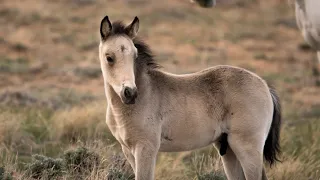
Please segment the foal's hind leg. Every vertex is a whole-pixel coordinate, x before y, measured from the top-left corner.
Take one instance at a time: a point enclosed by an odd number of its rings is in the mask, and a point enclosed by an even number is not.
[[[231,148],[228,145],[226,153],[222,156],[222,160],[224,168],[224,170],[227,176],[228,180],[245,180],[245,178],[241,165]],[[218,151],[220,148],[218,144],[216,142],[215,146]]]
[[[229,145],[235,154],[237,158],[240,162],[245,176],[246,180],[261,180],[263,176],[262,177],[263,170],[264,172],[263,165],[263,144],[259,141],[257,137],[253,137],[256,135],[250,134],[252,135],[245,134],[247,135],[241,134],[236,134],[230,133],[228,139]],[[263,177],[266,178],[266,176]]]

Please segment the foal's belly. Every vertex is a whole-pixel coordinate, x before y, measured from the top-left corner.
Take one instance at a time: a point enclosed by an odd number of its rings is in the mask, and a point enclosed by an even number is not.
[[[163,128],[161,136],[161,142],[159,151],[164,152],[175,152],[192,150],[204,147],[209,145],[216,141],[219,136],[221,135],[221,131],[217,126],[213,126],[213,122],[208,124],[195,121],[197,124],[191,127],[187,128],[181,128],[182,124],[180,126],[176,127]]]
[[[213,143],[214,141],[211,139],[201,140],[201,142],[198,141],[203,137],[198,137],[199,139],[195,139],[191,142],[187,142],[184,140],[183,139],[179,140],[180,139],[170,142],[161,142],[161,145],[159,151],[162,152],[177,152],[193,150],[201,148],[209,145]]]

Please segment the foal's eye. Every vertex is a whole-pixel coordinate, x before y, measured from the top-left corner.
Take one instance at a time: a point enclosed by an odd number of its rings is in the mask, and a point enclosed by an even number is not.
[[[112,57],[108,56],[107,55],[106,59],[108,62],[109,63],[114,63],[114,59]]]

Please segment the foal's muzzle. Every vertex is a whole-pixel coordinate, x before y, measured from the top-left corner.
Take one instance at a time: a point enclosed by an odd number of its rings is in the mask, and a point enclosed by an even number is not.
[[[123,87],[122,91],[121,92],[121,101],[122,99],[123,103],[128,104],[134,104],[135,102],[136,97],[137,99],[137,89],[135,86],[134,88],[128,87]]]

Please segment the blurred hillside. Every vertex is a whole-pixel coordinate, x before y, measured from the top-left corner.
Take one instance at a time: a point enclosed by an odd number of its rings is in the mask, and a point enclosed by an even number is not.
[[[119,20],[130,23],[135,15],[140,18],[140,35],[150,46],[164,70],[174,73],[185,73],[194,72],[213,65],[225,64],[239,66],[255,72],[266,80],[278,90],[282,100],[284,123],[282,134],[283,163],[272,169],[268,169],[268,175],[274,179],[303,180],[320,178],[320,95],[319,66],[316,62],[316,55],[304,41],[296,26],[293,4],[288,1],[274,0],[267,1],[249,0],[220,0],[215,8],[203,9],[187,0],[166,0],[160,1],[136,0],[25,0],[0,0],[0,164],[6,171],[17,179],[26,179],[26,163],[30,163],[32,154],[40,154],[52,157],[61,157],[66,150],[84,146],[98,153],[103,160],[120,153],[117,144],[109,133],[105,123],[105,100],[102,76],[98,59],[99,27],[101,19],[107,14],[112,21]],[[167,154],[163,153],[159,156],[156,179],[201,179],[199,175],[209,173],[214,170],[221,172],[221,163],[212,147],[192,152]],[[83,177],[94,179],[105,178],[108,172],[100,169],[110,169],[111,165],[100,165],[90,174]]]

